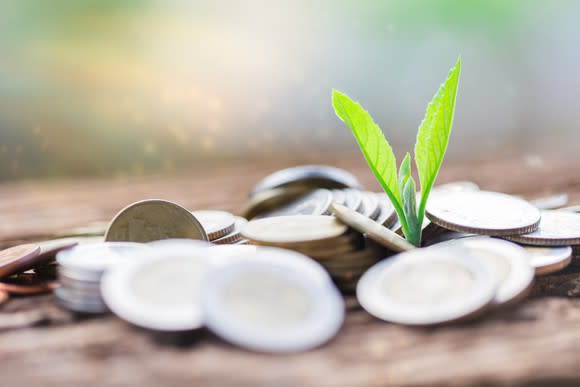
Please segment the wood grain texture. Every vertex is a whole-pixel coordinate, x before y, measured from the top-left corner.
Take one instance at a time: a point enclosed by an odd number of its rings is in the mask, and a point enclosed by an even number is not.
[[[0,385],[85,386],[110,386],[129,385],[152,386],[369,386],[532,385],[580,385],[580,298],[580,268],[573,267],[555,275],[538,278],[530,297],[517,305],[487,314],[472,322],[426,329],[408,328],[378,321],[361,310],[353,296],[347,296],[347,319],[339,335],[329,344],[310,352],[287,356],[271,356],[252,353],[232,347],[203,330],[187,335],[159,335],[134,328],[112,316],[93,318],[79,318],[55,306],[51,296],[14,298],[0,309]],[[345,167],[353,172],[370,188],[379,190],[360,157],[353,155],[339,160],[315,159],[287,162],[267,160],[193,169],[190,173],[174,176],[9,183],[0,186],[0,241],[6,246],[25,240],[40,239],[70,227],[83,225],[90,221],[109,219],[127,203],[146,198],[163,198],[173,200],[193,210],[211,208],[235,211],[241,207],[249,190],[263,176],[282,167],[314,161]],[[531,198],[554,192],[568,192],[572,203],[580,203],[580,168],[568,161],[527,162],[524,158],[488,162],[445,165],[439,181],[473,180],[485,188],[523,195]]]

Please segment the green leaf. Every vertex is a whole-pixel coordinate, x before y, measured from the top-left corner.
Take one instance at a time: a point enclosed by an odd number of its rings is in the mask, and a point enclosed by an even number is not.
[[[414,179],[410,176],[409,176],[404,185],[402,194],[403,198],[405,215],[408,223],[408,231],[403,230],[408,241],[416,246],[420,246],[422,229],[422,223],[418,220],[416,208],[416,192]]]
[[[415,148],[415,160],[421,186],[421,199],[419,209],[418,217],[419,223],[423,221],[428,196],[435,181],[442,163],[447,147],[453,123],[456,97],[461,67],[461,61],[459,57],[456,64],[449,72],[447,79],[440,87],[427,108],[425,116],[419,128]]]
[[[408,152],[400,165],[399,172],[399,188],[403,203],[403,209],[408,225],[407,229],[403,229],[406,239],[415,245],[420,246],[421,235],[422,229],[417,218],[416,201],[415,182],[411,175],[411,168],[410,155]]]
[[[397,181],[396,158],[390,145],[385,138],[381,130],[373,120],[369,113],[358,103],[354,101],[346,95],[336,90],[333,90],[332,97],[332,103],[336,114],[351,130],[371,170],[392,202],[404,230],[407,226],[407,224],[402,206],[402,202]]]
[[[399,179],[398,181],[399,189],[401,197],[403,197],[403,195],[404,187],[408,179],[411,175],[411,173],[410,154],[407,152],[399,168]]]

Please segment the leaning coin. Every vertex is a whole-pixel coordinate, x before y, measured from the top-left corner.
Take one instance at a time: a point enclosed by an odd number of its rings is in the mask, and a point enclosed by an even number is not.
[[[117,214],[111,223],[108,229],[105,237],[106,241],[148,242],[158,240],[180,238],[202,240],[208,240],[208,237],[202,225],[191,213],[184,208],[174,203],[162,200],[145,200],[133,204],[127,207]]]
[[[332,208],[337,218],[341,221],[360,232],[367,235],[371,239],[389,249],[398,252],[410,250],[416,248],[414,246],[401,237],[385,227],[362,215],[346,207],[335,204],[333,204]]]
[[[295,187],[295,186],[312,188],[343,188],[347,187],[358,188],[363,188],[355,176],[345,170],[334,167],[321,165],[304,165],[280,170],[268,176],[258,183],[252,191],[250,196],[253,196],[260,192],[274,188],[285,187]]]
[[[304,351],[319,346],[334,337],[342,325],[344,317],[344,302],[339,292],[330,282],[320,283],[297,268],[275,260],[269,261],[247,259],[248,260],[221,267],[208,275],[203,288],[202,303],[207,326],[213,332],[227,341],[239,346],[252,350],[271,353],[284,353]]]
[[[16,246],[0,251],[0,277],[5,277],[15,273],[25,271],[33,267],[36,263],[36,259],[40,253],[40,246],[36,244],[25,244]]]
[[[440,226],[455,231],[496,236],[501,236],[532,232],[537,229],[540,221],[540,211],[525,200],[512,196],[496,192],[480,191],[471,192],[467,191],[454,192],[440,191],[434,191],[427,204],[427,215],[430,220]]]
[[[199,210],[197,211],[192,211],[192,213],[201,224],[207,233],[209,240],[213,240],[218,239],[230,233],[234,229],[235,221],[235,217],[231,213],[223,211],[207,210]]]
[[[152,254],[146,259],[134,261],[129,264],[116,266],[105,274],[101,283],[102,296],[106,304],[112,312],[124,320],[141,327],[159,331],[187,331],[200,328],[204,321],[200,304],[200,298],[203,291],[201,284],[204,277],[212,266],[209,247],[189,247],[179,240],[172,248],[171,242],[156,245]]]
[[[532,232],[526,234],[505,236],[504,238],[515,242],[531,245],[546,246],[563,246],[580,244],[580,214],[565,211],[551,210],[546,210],[541,212],[541,220],[538,229]]]
[[[317,189],[317,190],[307,193],[301,196],[281,207],[272,211],[259,215],[259,217],[267,217],[291,215],[328,215],[330,206],[333,200],[333,195],[329,190],[323,189]]]
[[[276,244],[287,244],[330,240],[338,237],[346,233],[349,228],[331,216],[296,215],[289,216],[266,218],[251,221],[242,228],[242,237],[263,243]]]
[[[473,238],[464,238],[454,242],[456,245],[465,247],[470,250],[476,252],[484,263],[488,264],[497,281],[498,287],[494,298],[492,302],[495,305],[503,305],[520,299],[526,296],[530,289],[534,276],[534,270],[530,263],[529,253],[521,247],[513,243],[497,239],[486,237],[475,237]]]
[[[468,259],[456,249],[426,248],[406,252],[380,262],[369,269],[358,282],[356,293],[360,304],[369,313],[383,320],[408,325],[431,325],[454,321],[472,316],[486,307],[493,299],[496,289],[494,280],[488,268],[475,259]]]
[[[570,246],[552,247],[545,247],[525,246],[525,248],[530,255],[530,263],[535,269],[536,275],[547,275],[562,270],[570,264],[572,257],[572,249]]]

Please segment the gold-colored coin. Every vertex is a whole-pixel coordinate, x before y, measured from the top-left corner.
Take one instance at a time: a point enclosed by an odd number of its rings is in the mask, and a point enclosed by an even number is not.
[[[398,252],[406,251],[414,249],[416,247],[395,233],[370,219],[344,206],[333,204],[332,208],[337,218],[341,221],[362,233],[367,235],[369,238],[391,250]]]
[[[105,239],[107,241],[148,242],[165,239],[193,239],[206,241],[209,239],[201,223],[186,209],[172,202],[161,200],[145,200],[130,205],[117,214],[108,228]]]
[[[250,221],[242,230],[242,236],[247,239],[264,244],[272,244],[276,245],[309,242],[318,242],[336,238],[346,233],[348,229],[347,226],[338,221],[333,217],[329,216],[303,215],[293,215],[259,219]]]

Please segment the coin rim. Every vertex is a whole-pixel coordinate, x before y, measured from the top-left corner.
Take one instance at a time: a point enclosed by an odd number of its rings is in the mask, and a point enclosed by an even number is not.
[[[440,226],[453,231],[457,231],[466,233],[470,233],[493,236],[505,236],[509,235],[527,233],[535,231],[539,226],[541,218],[540,211],[526,200],[510,195],[498,192],[488,191],[441,191],[436,193],[439,195],[470,195],[491,194],[505,197],[511,200],[518,201],[528,204],[531,210],[536,211],[538,215],[538,219],[534,223],[522,226],[507,228],[484,228],[451,222],[444,219],[437,215],[434,215],[430,210],[428,201],[425,214],[430,221]]]

